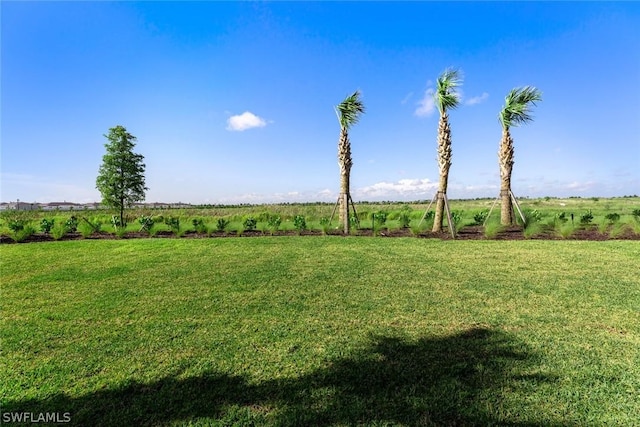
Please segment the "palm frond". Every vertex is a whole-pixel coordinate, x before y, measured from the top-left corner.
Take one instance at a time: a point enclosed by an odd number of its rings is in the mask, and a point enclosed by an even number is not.
[[[505,129],[523,124],[533,120],[531,113],[532,106],[535,106],[537,102],[542,100],[542,93],[536,88],[532,86],[527,86],[512,89],[505,98],[505,104],[499,115],[499,119]]]
[[[450,109],[454,109],[460,104],[460,96],[456,89],[462,84],[462,76],[459,70],[450,68],[448,68],[438,77],[434,97],[435,103],[441,114]]]
[[[336,107],[336,111],[341,127],[347,129],[358,122],[361,114],[365,112],[365,108],[363,103],[360,98],[360,91],[355,91],[352,95],[348,96]]]

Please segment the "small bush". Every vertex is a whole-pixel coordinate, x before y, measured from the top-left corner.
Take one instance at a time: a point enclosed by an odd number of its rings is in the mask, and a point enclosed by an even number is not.
[[[127,227],[126,226],[126,224],[122,222],[119,216],[115,215],[113,215],[110,220],[110,222],[116,231],[121,228]]]
[[[55,219],[49,219],[43,218],[40,224],[40,231],[46,234],[49,234],[55,222]]]
[[[13,219],[8,222],[8,228],[13,232],[17,232],[23,230],[27,222],[26,220],[18,219]]]
[[[243,227],[245,231],[248,231],[255,230],[257,226],[257,220],[252,217],[248,217],[244,219],[243,223]]]
[[[82,219],[92,228],[93,232],[98,233],[102,230],[102,223],[100,219],[96,217],[94,217],[91,221],[83,217]]]
[[[294,228],[300,233],[304,230],[306,230],[307,226],[305,217],[302,215],[296,215],[293,220]]]
[[[409,228],[409,227],[411,220],[411,213],[412,209],[408,205],[404,205],[406,206],[403,206],[397,218],[400,228],[404,229]]]
[[[176,232],[176,233],[180,231],[180,222],[179,218],[175,217],[166,217],[164,220],[165,224],[172,230],[170,231]]]
[[[398,222],[401,229],[405,229],[409,228],[411,222],[411,218],[409,214],[402,212],[398,217]]]
[[[556,215],[556,218],[558,222],[562,223],[566,223],[568,220],[568,219],[565,212],[561,212],[561,213]]]
[[[139,218],[138,219],[139,224],[141,225],[140,231],[144,231],[145,232],[150,233],[155,223],[155,220],[150,216],[146,216],[144,215]]]
[[[10,234],[11,239],[12,239],[16,242],[22,242],[34,234],[36,231],[31,225],[27,224],[23,224],[21,228],[17,230],[13,230]]]
[[[173,232],[176,237],[180,237],[185,233],[183,232],[186,231],[181,228],[180,219],[177,217],[170,216],[172,217],[165,217],[165,224],[170,228],[171,232]]]
[[[267,224],[269,228],[273,231],[277,231],[281,225],[282,221],[280,216],[276,215],[269,215],[267,219]]]
[[[72,233],[77,231],[78,224],[78,220],[75,216],[71,216],[65,223],[65,225],[67,232]]]
[[[230,221],[223,218],[219,218],[216,223],[216,230],[219,232],[224,232],[227,227],[229,226],[230,222]]]
[[[606,215],[605,218],[610,224],[613,224],[619,221],[620,219],[620,215],[617,213],[610,213]]]
[[[195,231],[199,234],[205,234],[209,233],[207,227],[202,218],[195,218],[191,220]]]
[[[536,209],[531,210],[526,208],[523,212],[525,219],[526,224],[525,225],[533,223],[536,223],[541,221],[543,215]]]
[[[634,209],[632,212],[632,214],[635,220],[639,222],[640,222],[640,209]]]
[[[487,210],[483,210],[474,214],[473,218],[474,222],[474,225],[483,225],[488,216],[488,212]]]
[[[384,225],[385,224],[388,217],[388,213],[383,211],[379,211],[374,213],[373,212],[372,216],[376,224],[380,225]]]
[[[452,223],[453,229],[454,231],[458,231],[461,228],[462,224],[463,215],[464,211],[452,211],[451,213],[451,217],[453,224]]]
[[[360,222],[358,217],[354,215],[351,215],[349,218],[350,228],[355,231],[355,230],[359,229],[360,226]]]
[[[594,217],[591,212],[591,210],[588,211],[588,212],[581,215],[580,218],[580,223],[585,225],[589,224],[593,221]]]

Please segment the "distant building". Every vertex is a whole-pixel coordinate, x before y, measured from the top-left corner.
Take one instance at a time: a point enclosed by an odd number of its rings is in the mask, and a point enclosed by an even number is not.
[[[39,204],[37,203],[32,203],[16,201],[17,202],[10,202],[6,204],[6,208],[4,209],[11,210],[19,210],[23,211],[38,210],[39,208]]]

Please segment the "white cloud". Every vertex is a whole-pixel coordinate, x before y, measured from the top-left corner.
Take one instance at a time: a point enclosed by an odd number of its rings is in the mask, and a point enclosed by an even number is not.
[[[262,118],[248,111],[247,111],[239,115],[235,115],[230,117],[227,121],[227,130],[232,131],[242,131],[253,128],[266,126],[267,122]]]
[[[359,197],[364,198],[378,198],[382,197],[391,199],[398,196],[404,197],[411,196],[415,197],[433,193],[437,188],[439,183],[426,179],[402,179],[396,182],[381,182],[355,190],[355,194]]]
[[[412,92],[410,92],[402,99],[401,104],[403,105],[407,103],[410,100],[414,93]]]
[[[433,97],[434,93],[434,88],[428,88],[425,92],[423,98],[417,103],[418,107],[415,111],[414,114],[419,117],[425,117],[429,116],[433,114],[435,110],[435,102]]]
[[[476,96],[469,99],[464,102],[465,104],[470,106],[482,103],[483,102],[489,98],[489,94],[487,92],[483,92],[480,96]]]

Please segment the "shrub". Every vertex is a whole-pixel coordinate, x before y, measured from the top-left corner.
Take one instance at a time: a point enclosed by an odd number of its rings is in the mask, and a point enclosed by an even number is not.
[[[360,222],[358,217],[354,215],[352,215],[349,217],[350,227],[352,230],[356,230],[359,229],[360,225]]]
[[[87,219],[83,217],[82,219],[92,228],[93,232],[99,233],[101,231],[102,227],[102,223],[99,218],[95,217],[90,221]]]
[[[22,219],[13,219],[8,222],[8,228],[13,232],[17,232],[23,230],[25,226],[27,223],[27,221]]]
[[[180,222],[179,218],[175,217],[166,217],[164,220],[165,224],[172,230],[170,231],[176,232],[180,231]]]
[[[632,212],[632,214],[635,220],[639,222],[640,222],[640,209],[634,209]]]
[[[488,212],[487,210],[483,210],[474,214],[473,218],[474,222],[474,225],[483,225],[488,216]]]
[[[280,226],[282,221],[280,216],[276,215],[269,215],[267,219],[267,224],[269,228],[273,231],[277,231],[278,230]]]
[[[457,231],[459,230],[462,224],[463,215],[463,211],[452,211],[451,214],[451,218],[453,223],[452,225],[454,230]]]
[[[580,218],[580,223],[583,224],[589,224],[593,221],[594,217],[591,212],[591,210],[588,211],[588,212],[581,215]]]
[[[259,214],[256,219],[258,223],[259,222],[268,222],[269,220],[273,215],[266,211],[264,211]]]
[[[78,224],[78,220],[75,216],[71,216],[65,223],[66,230],[71,233],[77,231]]]
[[[296,215],[293,220],[294,228],[300,233],[307,228],[306,221],[305,217],[302,215]]]
[[[568,220],[568,219],[565,212],[561,212],[561,213],[556,215],[558,222],[563,223],[567,222]]]
[[[124,228],[126,225],[122,223],[119,216],[115,215],[113,215],[110,220],[110,222],[116,231],[120,228]]]
[[[400,228],[404,229],[409,228],[411,220],[410,215],[408,212],[402,212],[398,217],[398,221]]]
[[[255,230],[257,226],[257,221],[255,218],[251,217],[247,217],[243,222],[243,228],[248,231]]]
[[[165,223],[170,229],[174,234],[175,236],[179,237],[183,235],[184,230],[181,230],[180,221],[179,217],[175,217],[171,216],[173,217],[165,217]]]
[[[386,222],[388,214],[386,212],[382,211],[377,211],[379,212],[372,213],[372,215],[371,216],[374,224],[374,228],[377,224],[377,226],[383,226]]]
[[[617,213],[610,213],[606,215],[605,218],[610,224],[613,224],[619,221],[620,219],[620,215]]]
[[[522,212],[525,218],[526,225],[532,223],[536,223],[540,221],[541,221],[543,215],[537,209],[529,210],[531,209],[526,209]]]
[[[49,219],[43,218],[40,224],[40,231],[46,234],[49,234],[55,222],[55,219]]]
[[[148,233],[150,233],[155,223],[154,219],[152,217],[143,215],[139,219],[138,217],[138,221],[141,226],[140,231],[144,231]]]
[[[224,232],[227,227],[229,226],[230,222],[230,221],[223,218],[219,218],[216,223],[216,230],[219,232]]]
[[[209,233],[207,227],[202,218],[195,218],[191,220],[195,231],[200,234],[205,234]]]

